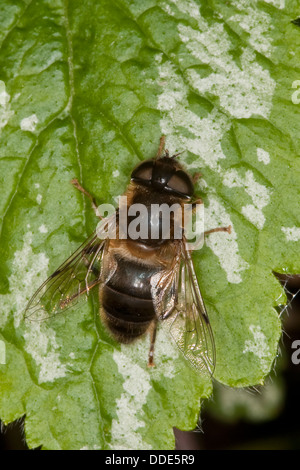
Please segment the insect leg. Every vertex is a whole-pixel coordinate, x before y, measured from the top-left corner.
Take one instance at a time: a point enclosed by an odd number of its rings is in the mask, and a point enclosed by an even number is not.
[[[194,214],[196,209],[196,208],[198,204],[203,204],[203,202],[199,197],[196,201],[192,202],[192,208]]]
[[[148,367],[153,367],[155,366],[154,361],[154,348],[156,336],[157,325],[157,321],[155,321],[152,329],[150,338],[151,338],[149,353],[148,358]]]
[[[194,174],[192,178],[193,184],[195,184],[202,176],[203,175],[199,172],[198,172]]]
[[[176,307],[176,306],[178,299],[178,295],[176,292],[176,297],[174,303],[174,305],[169,308],[162,316],[161,319],[164,320],[168,318],[173,312]]]
[[[81,290],[78,290],[78,293],[75,294],[65,300],[61,302],[60,303],[60,307],[61,309],[65,308],[68,304],[83,294],[88,293],[88,290],[92,289],[95,286],[99,284],[100,284],[100,279],[96,280],[91,284],[87,287]]]
[[[155,157],[155,159],[159,158],[162,154],[165,146],[165,137],[163,134],[160,139],[160,143],[157,153]]]
[[[204,232],[204,234],[205,236],[211,234],[211,233],[220,232],[226,232],[230,234],[232,229],[232,226],[230,225],[226,227],[218,227]]]
[[[226,227],[218,227],[204,232],[204,234],[205,236],[216,232],[226,232],[230,234],[232,230],[232,226],[230,225]],[[198,203],[199,204],[203,204],[203,202],[199,197],[196,201],[192,202],[192,205],[193,213],[195,213],[195,211]]]
[[[91,195],[91,194],[82,187],[76,178],[74,179],[72,179],[71,182],[74,186],[74,187],[87,196],[90,200],[95,213],[97,217],[99,217],[101,220],[102,218],[99,213],[97,207],[97,205],[94,198]]]

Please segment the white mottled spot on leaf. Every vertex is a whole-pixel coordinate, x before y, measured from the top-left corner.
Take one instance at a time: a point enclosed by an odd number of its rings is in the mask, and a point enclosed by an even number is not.
[[[32,114],[32,115],[22,119],[20,123],[20,126],[23,131],[27,131],[34,132],[39,121],[36,115],[37,114]]]
[[[142,407],[146,403],[147,395],[151,387],[149,373],[137,364],[135,360],[131,360],[126,353],[126,349],[122,346],[121,351],[115,350],[113,354],[113,358],[117,364],[119,372],[122,376],[124,380],[123,387],[124,391],[116,403],[116,411],[118,418],[113,420],[112,425],[112,448],[116,448],[120,450],[127,449],[147,449],[152,448],[144,443],[142,437],[138,432],[138,428],[145,427],[145,423],[142,419],[143,413]]]
[[[258,161],[264,163],[266,165],[270,163],[270,156],[268,152],[261,148],[257,148],[257,153]]]
[[[21,95],[21,93],[17,93],[13,96],[12,101],[17,101],[18,99]]]
[[[164,2],[162,2],[160,6],[161,6],[161,7],[168,15],[172,16],[176,15],[175,14],[171,7],[168,3]]]
[[[267,3],[271,4],[275,7],[279,9],[284,9],[285,7],[285,0],[263,0]]]
[[[46,329],[44,323],[32,322],[28,327],[26,332],[24,334],[24,338],[26,342],[25,348],[35,361],[39,369],[39,383],[52,382],[55,380],[66,376],[67,370],[66,365],[61,363],[59,357],[59,352],[60,346],[57,344],[55,332],[50,328]]]
[[[281,229],[284,234],[285,234],[287,241],[300,241],[300,227],[295,227],[295,226],[293,227],[282,227]]]
[[[220,105],[234,117],[239,118],[249,118],[253,115],[257,114],[267,118],[270,113],[272,105],[272,99],[276,84],[270,76],[269,71],[257,64],[255,53],[248,48],[244,48],[241,57],[241,68],[233,61],[231,56],[227,58],[227,62],[223,63],[224,57],[216,59],[201,57],[200,53],[201,49],[197,43],[200,39],[201,33],[197,31],[192,32],[190,27],[182,26],[181,29],[187,34],[192,35],[196,39],[189,39],[189,36],[181,36],[188,43],[188,48],[192,48],[192,52],[202,61],[210,65],[213,71],[206,77],[201,77],[195,69],[189,69],[186,73],[187,78],[193,88],[202,94],[209,93],[215,95],[220,100]],[[223,25],[218,25],[218,29],[223,29]],[[206,55],[206,47],[203,46]],[[221,34],[216,31],[215,34]]]
[[[245,341],[245,345],[243,353],[252,353],[259,358],[262,368],[263,372],[266,373],[269,371],[270,363],[272,360],[272,355],[268,346],[266,337],[262,331],[260,325],[250,325],[249,329],[252,335],[253,335],[253,339]]]
[[[257,61],[255,53],[250,47],[242,47],[239,64],[233,59],[231,38],[222,23],[210,24],[201,16],[199,6],[191,0],[184,1],[180,0],[172,0],[179,10],[198,22],[198,28],[193,28],[183,23],[179,23],[178,30],[180,38],[192,55],[211,68],[211,73],[204,77],[200,76],[196,70],[191,68],[187,70],[186,76],[191,86],[202,94],[208,93],[216,96],[220,100],[220,105],[233,116],[239,118],[248,118],[257,114],[268,118],[272,105],[272,99],[276,84],[270,75],[268,70],[263,68]],[[248,14],[252,13],[247,27],[252,34],[253,41],[260,41],[261,49],[270,53],[271,49],[271,39],[263,33],[271,28],[272,18],[266,14],[263,22],[256,22],[258,14],[255,9],[248,7],[244,1],[238,3],[245,11],[245,25],[248,18]]]
[[[252,204],[249,204],[242,207],[242,213],[245,217],[248,220],[259,229],[261,230],[263,228],[265,221],[265,217],[260,209],[258,208]]]
[[[48,231],[47,227],[43,224],[39,227],[40,234],[41,233],[47,233]]]
[[[114,170],[112,174],[114,178],[117,178],[120,174],[118,170]]]
[[[177,6],[178,9],[182,12],[193,18],[194,18],[199,21],[198,22],[202,20],[201,16],[200,15],[200,9],[199,5],[192,0],[171,0],[172,3]]]
[[[256,6],[249,5],[248,1],[236,0],[238,1],[232,1],[233,6],[235,6],[240,13],[236,14],[229,18],[228,23],[233,23],[239,28],[241,28],[249,34],[249,42],[253,48],[267,57],[271,56],[273,50],[271,32],[274,28],[272,21],[272,17],[261,9],[257,9]]]
[[[212,169],[218,170],[218,161],[225,158],[221,145],[221,141],[224,134],[230,127],[230,123],[227,117],[215,109],[206,118],[201,118],[189,109],[188,100],[189,89],[186,86],[182,78],[177,73],[170,61],[158,66],[160,80],[163,79],[162,92],[159,96],[158,101],[158,109],[166,112],[160,123],[161,125],[162,134],[167,135],[167,147],[172,153],[179,149],[187,149],[201,159],[203,163]],[[198,168],[202,163],[198,160],[194,163],[185,166],[189,169]],[[185,128],[188,136],[184,135],[176,130],[181,128]]]
[[[6,346],[4,341],[2,340],[0,340],[0,364],[6,364]]]
[[[233,227],[233,225],[229,215],[223,206],[216,198],[211,196],[209,199],[209,206],[205,208],[205,222],[206,230],[218,227],[231,225],[232,229],[231,234],[219,232],[210,234],[206,239],[206,245],[211,248],[211,249],[218,258],[221,266],[226,273],[228,282],[233,283],[238,283],[242,282],[242,272],[249,267],[248,263],[239,255],[237,240],[237,235]]]
[[[114,350],[113,357],[124,380],[122,393],[116,404],[118,418],[112,421],[112,440],[111,447],[114,449],[150,449],[151,447],[144,442],[138,430],[146,425],[143,419],[144,414],[143,407],[147,401],[147,396],[152,386],[152,380],[158,381],[164,379],[175,377],[175,359],[181,354],[169,335],[162,326],[157,333],[154,356],[155,368],[147,368],[149,345],[149,337],[145,337],[132,345],[121,345],[121,351]]]
[[[158,104],[159,109],[166,112],[160,122],[162,133],[167,136],[166,147],[172,152],[181,149],[187,149],[199,157],[193,162],[185,163],[185,167],[189,170],[202,168],[203,164],[218,173],[222,172],[219,161],[226,158],[223,152],[221,143],[224,135],[230,128],[230,119],[215,109],[205,117],[201,118],[189,109],[187,96],[189,91],[181,77],[179,76],[171,63],[167,62],[158,66],[160,80],[164,80],[166,84],[162,86],[162,92],[159,97]],[[234,229],[231,235],[224,233],[213,234],[207,237],[207,244],[217,256],[222,267],[226,273],[228,281],[234,283],[242,282],[241,272],[248,268],[248,264],[239,254],[237,236]],[[221,204],[215,198],[211,198],[210,204],[205,213],[205,221],[208,229],[223,226],[232,225],[229,215]],[[183,128],[188,132],[184,135],[179,131]]]
[[[2,309],[0,320],[0,324],[4,325],[9,315],[14,315],[14,323],[17,328],[23,320],[23,315],[26,304],[29,299],[42,282],[47,276],[48,262],[48,258],[42,253],[35,255],[32,250],[31,246],[32,240],[32,232],[28,231],[24,237],[24,244],[21,250],[16,251],[13,259],[11,270],[12,273],[9,279],[10,290],[10,294],[0,296]]]
[[[10,103],[10,95],[7,93],[5,84],[4,82],[0,80],[0,130],[5,127],[11,117],[13,116],[14,112],[11,108]]]
[[[38,194],[36,198],[37,203],[40,205],[42,200],[42,195],[40,194]]]
[[[24,321],[23,315],[27,303],[36,290],[47,277],[48,264],[49,260],[44,253],[35,254],[31,248],[33,235],[30,231],[25,234],[23,247],[15,253],[11,269],[12,272],[9,279],[10,294],[0,295],[1,305],[1,310],[0,325],[3,326],[6,322],[9,316],[13,316],[15,328],[24,327],[25,350],[33,357],[39,369],[39,383],[50,382],[66,375],[66,366],[61,364],[58,351],[59,347],[57,344],[54,331],[42,322],[34,322]]]
[[[263,228],[265,221],[265,217],[262,211],[265,206],[269,203],[270,197],[270,192],[268,188],[259,183],[254,178],[254,173],[250,170],[247,171],[244,177],[239,174],[237,170],[228,170],[223,177],[223,184],[230,188],[238,187],[240,188],[244,188],[245,192],[251,197],[253,204],[248,204],[242,207],[241,211],[244,216],[259,229]]]

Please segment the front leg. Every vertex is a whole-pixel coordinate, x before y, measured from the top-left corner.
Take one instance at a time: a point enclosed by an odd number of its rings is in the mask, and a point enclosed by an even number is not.
[[[165,144],[165,136],[163,135],[162,137],[161,135],[159,147],[157,153],[155,157],[155,159],[157,159],[161,157],[164,150]]]
[[[226,227],[218,227],[204,232],[204,236],[206,236],[212,233],[219,232],[226,232],[230,234],[231,234],[232,228],[232,226],[230,225]],[[199,198],[193,202],[192,203],[192,209],[194,215],[198,204],[203,204],[203,201]]]
[[[230,234],[231,234],[232,228],[232,226],[230,225],[226,227],[218,227],[204,232],[205,237],[206,236],[212,233],[219,232],[226,232]]]
[[[203,200],[202,202],[201,198],[197,198],[193,203],[192,201],[192,210],[194,215],[196,211],[196,209],[198,204],[203,204]]]
[[[72,179],[71,182],[76,189],[77,189],[90,199],[92,206],[93,209],[97,217],[101,219],[102,221],[103,217],[99,215],[98,209],[95,200],[89,192],[82,187],[76,178],[74,179]]]
[[[192,179],[194,186],[203,175],[201,174],[203,173],[198,172],[194,174],[192,178]]]

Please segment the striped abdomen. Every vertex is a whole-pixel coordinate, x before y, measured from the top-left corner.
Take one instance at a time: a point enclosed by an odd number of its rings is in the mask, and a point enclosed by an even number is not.
[[[155,313],[151,293],[151,286],[150,281],[153,274],[157,273],[159,268],[142,264],[137,260],[132,257],[126,259],[115,253],[114,257],[117,262],[117,267],[114,273],[108,282],[103,286],[101,294],[101,300],[104,320],[111,332],[120,342],[129,343],[146,332],[152,322],[155,318]]]

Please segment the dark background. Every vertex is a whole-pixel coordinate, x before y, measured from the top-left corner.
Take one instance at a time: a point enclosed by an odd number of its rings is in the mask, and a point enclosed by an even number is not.
[[[215,384],[215,391],[213,397],[202,406],[201,421],[197,430],[189,432],[185,432],[175,429],[176,445],[176,450],[227,449],[295,449],[300,450],[300,429],[298,421],[300,416],[298,403],[300,387],[300,365],[294,365],[291,360],[291,356],[294,351],[291,347],[292,342],[300,339],[300,275],[296,276],[278,276],[285,287],[289,298],[288,306],[282,314],[282,319],[284,332],[280,346],[280,355],[267,382],[267,386],[240,390],[231,389]],[[0,440],[0,450],[28,450],[23,431],[24,418],[7,426],[1,425]]]

